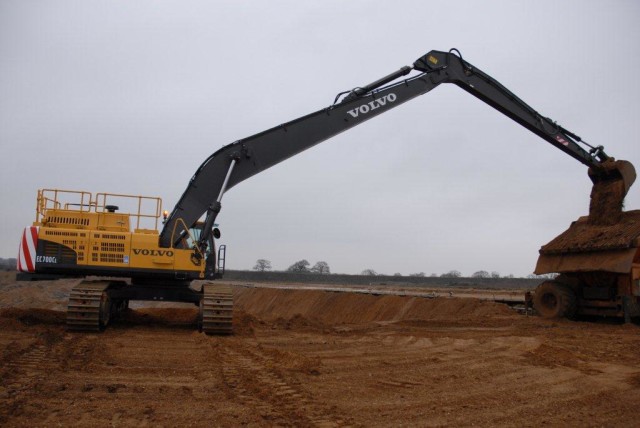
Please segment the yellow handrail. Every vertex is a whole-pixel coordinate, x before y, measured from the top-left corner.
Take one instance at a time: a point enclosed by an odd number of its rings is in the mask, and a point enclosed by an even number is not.
[[[112,199],[127,200],[132,200],[137,207],[131,212],[122,212],[136,218],[136,229],[140,228],[141,219],[148,218],[154,219],[154,226],[157,231],[158,227],[158,221],[162,214],[162,200],[158,197],[109,193],[97,193],[94,198],[92,193],[84,191],[53,189],[40,189],[38,193],[36,209],[36,222],[40,222],[42,218],[46,215],[47,210],[58,210],[62,209],[84,213],[94,212],[98,213],[108,211],[106,207],[110,205],[109,200],[110,198],[114,204],[119,202]],[[150,210],[143,210],[143,202],[150,201],[152,205]]]

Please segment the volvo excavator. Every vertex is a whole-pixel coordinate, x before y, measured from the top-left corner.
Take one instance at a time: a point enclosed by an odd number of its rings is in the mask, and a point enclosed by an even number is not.
[[[205,160],[190,180],[186,189],[171,212],[162,214],[161,199],[149,197],[46,189],[38,191],[35,222],[24,230],[19,250],[18,267],[22,279],[31,279],[74,276],[85,278],[71,291],[67,314],[67,329],[79,331],[100,331],[133,300],[189,302],[200,307],[198,321],[201,331],[210,334],[232,333],[232,295],[230,289],[207,281],[221,277],[224,272],[225,246],[216,249],[215,240],[221,235],[215,225],[224,193],[246,179],[315,145],[430,91],[443,83],[454,84],[515,121],[548,143],[587,166],[593,188],[589,215],[574,222],[566,232],[541,248],[536,273],[559,273],[554,280],[543,283],[534,294],[534,305],[544,317],[572,316],[582,313],[638,315],[640,290],[640,211],[622,212],[623,199],[635,179],[635,170],[630,163],[607,156],[602,145],[591,146],[575,134],[539,113],[494,79],[464,59],[457,49],[446,51],[431,51],[414,62],[370,84],[340,93],[328,107],[222,147]],[[115,203],[123,199],[129,208],[126,213]],[[142,227],[145,221],[154,223],[152,227]]]

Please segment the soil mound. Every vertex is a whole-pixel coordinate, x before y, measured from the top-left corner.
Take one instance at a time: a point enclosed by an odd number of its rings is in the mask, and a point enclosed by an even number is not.
[[[315,290],[291,290],[268,288],[238,288],[234,292],[235,304],[234,313],[234,331],[243,335],[252,335],[254,326],[264,322],[286,329],[316,329],[337,324],[364,324],[374,322],[395,322],[415,320],[478,320],[489,317],[500,317],[513,315],[511,310],[503,305],[475,299],[453,298],[438,298],[430,299],[418,297],[387,295],[376,296],[347,292],[335,292]],[[6,283],[0,289],[0,323],[13,323],[17,326],[40,324],[64,325],[68,293],[79,280],[60,280],[55,281],[21,282]],[[170,326],[189,328],[197,326],[198,309],[192,305],[182,305],[178,303],[132,302],[132,307],[112,322],[112,327],[117,328],[127,325]]]
[[[4,276],[0,285],[0,308],[13,308],[17,307],[24,308],[39,308],[66,311],[67,301],[70,291],[80,280],[76,279],[68,279],[45,281],[15,281],[15,271],[12,274]]]
[[[0,271],[0,286],[2,286],[13,283],[16,281],[16,272],[14,271]]]
[[[13,325],[15,320],[26,326],[43,324],[46,325],[60,325],[66,323],[66,316],[63,312],[44,309],[30,309],[8,308],[0,310],[0,326],[3,326],[7,323]]]
[[[285,290],[253,288],[249,289],[237,289],[234,297],[237,308],[260,319],[278,324],[283,324],[283,320],[287,320],[286,325],[291,327],[342,324],[355,324],[375,322],[395,322],[411,320],[479,320],[489,317],[515,317],[514,313],[505,305],[474,299],[452,298],[441,298],[429,299],[417,297],[391,296],[379,296],[350,293],[330,292],[311,290]]]

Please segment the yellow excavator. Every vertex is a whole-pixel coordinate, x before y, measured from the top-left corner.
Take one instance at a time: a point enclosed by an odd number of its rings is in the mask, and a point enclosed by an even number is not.
[[[536,111],[494,79],[463,59],[459,51],[453,49],[447,52],[431,51],[414,62],[368,85],[340,93],[330,106],[225,146],[211,155],[198,169],[171,213],[163,212],[161,200],[155,197],[47,189],[38,191],[35,222],[25,229],[21,240],[18,259],[19,279],[31,280],[67,277],[94,277],[103,279],[85,279],[72,290],[68,304],[67,325],[70,330],[100,331],[133,300],[191,302],[200,307],[198,323],[204,333],[232,333],[232,297],[230,289],[212,282],[193,280],[214,280],[224,273],[225,246],[215,247],[215,239],[221,235],[215,224],[224,193],[238,183],[296,154],[433,89],[443,83],[452,83],[496,109],[552,145],[589,167],[589,175],[594,184],[590,214],[542,249],[536,272],[562,273],[555,280],[542,284],[534,297],[535,306],[542,315],[552,317],[591,313],[638,315],[640,293],[638,239],[640,232],[638,211],[622,212],[622,202],[635,177],[635,170],[629,162],[615,160],[607,155],[602,146],[591,146],[576,135]]]

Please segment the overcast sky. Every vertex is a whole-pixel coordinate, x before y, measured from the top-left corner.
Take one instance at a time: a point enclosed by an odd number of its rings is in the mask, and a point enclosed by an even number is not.
[[[495,78],[544,115],[548,116],[594,145],[604,145],[608,154],[640,166],[640,54],[640,1],[468,1],[444,2],[406,1],[44,1],[0,0],[0,202],[0,257],[16,257],[21,230],[33,222],[37,188],[56,188],[159,196],[170,211],[200,163],[221,146],[330,105],[338,92],[361,86],[413,62],[430,50],[460,49],[465,59]],[[383,273],[441,273],[456,269],[467,275],[481,269],[519,276],[533,272],[539,247],[567,228],[572,221],[588,213],[590,185],[587,168],[454,85],[442,85],[431,92],[302,153],[238,185],[225,195],[219,221],[227,251],[227,268],[251,268],[258,258],[270,259],[275,269],[285,269],[299,259],[328,262],[333,272],[358,273],[367,267]],[[627,209],[640,209],[640,185],[635,184],[626,200]]]

